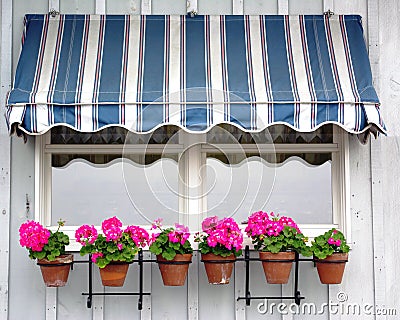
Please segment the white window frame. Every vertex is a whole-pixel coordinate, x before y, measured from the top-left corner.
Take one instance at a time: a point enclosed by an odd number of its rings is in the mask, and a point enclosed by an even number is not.
[[[203,177],[198,174],[206,163],[206,152],[215,152],[215,147],[230,153],[244,152],[281,153],[332,153],[331,171],[333,224],[303,224],[299,225],[304,234],[312,238],[333,227],[338,228],[343,231],[350,244],[351,240],[350,191],[349,156],[348,133],[334,125],[333,143],[306,144],[257,144],[257,146],[244,144],[240,145],[234,144],[213,144],[213,148],[206,144],[206,134],[196,134],[180,133],[179,143],[172,145],[159,144],[149,145],[135,145],[129,146],[108,144],[98,145],[86,145],[82,144],[66,145],[50,144],[50,132],[36,137],[35,148],[35,220],[39,221],[46,226],[52,228],[51,223],[51,194],[52,190],[51,173],[51,154],[120,154],[124,153],[137,154],[149,153],[154,154],[173,153],[178,155],[179,174],[183,178],[179,186],[179,192],[185,196],[179,198],[179,222],[189,226],[193,230],[198,230],[202,220],[206,216],[207,201],[206,197],[196,198],[191,193],[202,194],[206,179],[206,174],[203,169]],[[75,230],[80,226],[67,226],[63,229],[73,239]],[[72,244],[68,250],[79,250],[79,247]]]

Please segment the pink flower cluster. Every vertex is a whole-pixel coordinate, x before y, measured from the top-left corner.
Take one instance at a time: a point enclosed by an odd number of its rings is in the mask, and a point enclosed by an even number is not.
[[[157,240],[157,239],[160,234],[161,233],[152,233],[150,237],[148,242],[149,246]]]
[[[134,242],[137,247],[144,247],[148,244],[149,240],[149,236],[148,232],[144,229],[140,227],[136,226],[129,226],[123,231],[127,233],[128,233]]]
[[[119,240],[121,238],[123,231],[121,228],[122,227],[122,223],[118,218],[114,216],[114,217],[107,219],[102,222],[102,229],[103,233],[105,236],[107,241]]]
[[[159,218],[155,220],[154,221],[152,224],[151,228],[152,230],[154,229],[161,228],[163,219],[161,218]]]
[[[231,251],[233,247],[238,251],[242,248],[243,236],[239,227],[237,223],[231,218],[224,218],[219,221],[217,216],[207,218],[203,221],[202,226],[203,231],[207,234],[207,243],[209,247],[215,247],[219,244]]]
[[[331,238],[328,239],[328,243],[331,245],[340,246],[341,244],[341,240],[339,239],[336,240],[331,237]]]
[[[213,228],[218,224],[219,220],[217,216],[212,216],[204,219],[202,223],[202,230],[205,232],[209,231],[208,230]]]
[[[22,224],[19,229],[20,239],[20,245],[34,251],[40,252],[47,243],[50,236],[50,231],[43,227],[40,223],[33,221],[28,220],[28,221]]]
[[[99,252],[95,252],[97,253],[93,253],[91,257],[92,262],[95,263],[96,263],[98,258],[101,257],[103,257],[103,253]]]
[[[93,225],[91,226],[87,225],[83,225],[77,229],[75,233],[75,235],[76,241],[83,245],[89,244],[93,244],[97,238],[98,237],[98,233],[96,229]]]
[[[180,242],[181,245],[185,245],[184,244],[189,237],[190,235],[188,227],[186,227],[183,225],[175,223],[175,229],[168,234],[168,238],[170,242],[176,243]]]
[[[254,213],[250,216],[248,220],[248,224],[245,230],[248,236],[253,237],[257,237],[261,235],[274,236],[278,236],[286,226],[292,227],[296,229],[300,234],[301,232],[297,225],[292,218],[286,217],[285,216],[279,217],[279,215],[275,216],[275,215],[272,211],[269,215],[267,212],[259,211]]]

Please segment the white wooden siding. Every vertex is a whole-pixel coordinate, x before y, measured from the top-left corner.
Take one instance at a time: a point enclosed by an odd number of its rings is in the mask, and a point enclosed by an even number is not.
[[[0,125],[0,214],[0,303],[0,319],[6,319],[9,308],[8,304],[9,294],[9,255],[10,245],[9,241],[10,209],[10,174],[11,176],[10,165],[11,145],[5,122],[1,120]],[[1,4],[1,13],[0,17],[2,24],[0,47],[0,59],[6,63],[2,65],[0,75],[1,91],[1,96],[4,97],[11,84],[11,72],[12,50],[11,52],[12,36],[11,32],[12,24],[12,3],[3,1]],[[4,112],[3,106],[1,110]]]
[[[326,286],[319,283],[316,272],[311,263],[300,263],[299,289],[308,303],[313,302],[318,306],[329,301],[337,301],[336,295],[341,291],[347,294],[349,303],[378,305],[378,307],[397,308],[397,317],[400,313],[399,300],[400,285],[396,278],[400,271],[397,255],[400,250],[397,222],[400,209],[400,183],[400,169],[397,165],[400,153],[400,115],[400,63],[398,57],[400,50],[400,6],[398,0],[387,0],[374,5],[376,0],[234,0],[117,0],[12,0],[2,0],[2,64],[1,68],[2,102],[8,89],[11,64],[14,71],[19,52],[23,17],[25,13],[44,13],[58,5],[61,13],[73,13],[185,14],[188,8],[202,14],[240,14],[242,10],[246,14],[320,14],[329,8],[337,14],[359,14],[363,16],[363,23],[369,42],[374,74],[389,135],[372,142],[370,146],[361,146],[356,138],[350,137],[350,179],[351,199],[352,249],[343,284],[339,286]],[[0,319],[96,319],[117,319],[128,314],[130,319],[217,319],[221,320],[268,319],[374,319],[375,316],[359,315],[344,315],[288,316],[259,314],[257,306],[264,301],[252,301],[251,306],[246,308],[244,300],[236,302],[236,297],[244,294],[244,262],[236,263],[235,275],[230,286],[212,286],[207,283],[203,265],[195,257],[190,274],[189,287],[175,288],[163,287],[156,264],[144,264],[145,291],[151,291],[153,295],[144,298],[143,312],[137,311],[137,297],[95,297],[92,309],[86,308],[86,298],[80,294],[87,291],[87,265],[76,265],[65,288],[45,290],[37,265],[28,259],[26,251],[18,245],[18,227],[27,218],[25,214],[25,198],[34,199],[34,138],[29,138],[25,145],[21,138],[12,137],[12,149],[4,127],[4,121],[0,122],[0,160],[1,180],[8,175],[11,149],[11,182],[10,233],[8,242],[8,211],[4,216],[1,211],[8,206],[8,184],[1,185],[0,204],[1,239],[0,244]],[[253,262],[251,266],[251,295],[270,295],[291,294],[291,286],[267,285],[259,263]],[[131,265],[127,281],[123,288],[106,290],[137,291],[137,265]],[[103,291],[96,268],[94,272],[94,292]],[[12,34],[6,20],[12,16],[7,3],[13,3]],[[8,245],[10,252],[9,283],[7,277]],[[12,58],[9,45],[12,36]],[[8,300],[4,290],[8,286]],[[30,212],[28,218],[33,218],[34,212]],[[146,252],[145,260],[151,256]]]
[[[377,46],[379,59],[377,68],[375,68],[383,112],[389,132],[388,136],[380,140],[378,149],[373,146],[373,154],[370,160],[375,162],[380,161],[381,167],[376,169],[383,171],[373,172],[373,182],[381,184],[382,194],[380,201],[382,205],[381,217],[383,225],[381,234],[376,235],[376,241],[383,242],[383,252],[379,249],[375,251],[374,256],[383,261],[382,270],[375,270],[384,274],[385,282],[381,288],[379,294],[385,294],[385,305],[389,307],[397,307],[397,318],[399,318],[400,311],[399,302],[400,283],[395,280],[400,272],[400,266],[398,254],[400,250],[400,240],[398,236],[398,230],[396,221],[399,221],[400,203],[399,197],[400,191],[400,170],[397,164],[400,157],[400,128],[399,124],[400,118],[400,61],[398,57],[400,50],[400,5],[398,1],[392,0],[390,1],[379,1],[378,12],[378,43],[372,44]],[[376,148],[380,153],[377,158]]]

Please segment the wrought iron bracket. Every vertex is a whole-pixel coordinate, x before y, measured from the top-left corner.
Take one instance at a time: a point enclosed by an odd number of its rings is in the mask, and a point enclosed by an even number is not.
[[[143,297],[147,296],[152,294],[148,292],[143,292],[143,262],[153,262],[153,260],[143,260],[143,253],[141,249],[138,253],[138,258],[132,262],[138,262],[139,272],[139,288],[138,292],[93,292],[93,263],[91,259],[91,255],[90,254],[88,260],[73,261],[71,266],[71,270],[73,265],[74,264],[79,263],[83,263],[88,264],[88,292],[83,292],[82,295],[87,297],[87,308],[91,308],[93,303],[93,296],[104,296],[108,295],[127,296],[138,296],[138,310],[142,310],[143,306]]]
[[[250,306],[252,300],[266,300],[289,299],[294,300],[297,305],[300,305],[301,301],[306,298],[300,294],[302,293],[298,290],[299,269],[299,262],[305,261],[309,262],[313,262],[313,259],[300,259],[298,253],[296,253],[294,262],[295,264],[294,289],[293,296],[252,296],[250,290],[250,261],[266,261],[259,258],[250,258],[250,251],[249,246],[246,246],[244,252],[244,259],[237,259],[237,261],[245,261],[245,296],[239,296],[236,301],[242,300],[246,300],[246,306]]]

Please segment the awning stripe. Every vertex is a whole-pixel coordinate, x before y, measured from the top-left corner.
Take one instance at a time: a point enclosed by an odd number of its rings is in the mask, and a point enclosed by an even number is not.
[[[79,131],[92,132],[107,126],[118,125],[137,132],[147,132],[165,124],[174,124],[192,131],[204,131],[219,123],[232,123],[248,131],[258,131],[276,123],[283,123],[303,132],[309,132],[326,123],[335,123],[355,134],[366,130],[385,131],[379,108],[379,101],[372,85],[372,77],[359,16],[208,16],[142,16],[62,15],[55,17],[47,15],[27,15],[22,48],[13,88],[8,96],[6,117],[11,129],[14,123],[23,131],[34,134],[46,132],[53,125],[67,125]]]

